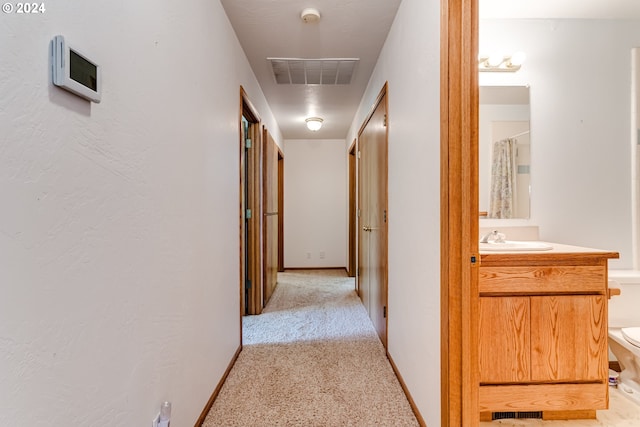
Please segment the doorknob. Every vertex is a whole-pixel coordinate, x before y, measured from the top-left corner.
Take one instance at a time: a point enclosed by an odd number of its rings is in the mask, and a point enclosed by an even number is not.
[[[363,231],[371,231],[371,228],[367,226],[363,226]]]

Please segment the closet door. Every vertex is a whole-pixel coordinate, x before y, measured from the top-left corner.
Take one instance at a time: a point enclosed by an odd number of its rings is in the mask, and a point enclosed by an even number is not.
[[[278,260],[278,249],[279,223],[278,218],[279,214],[278,193],[278,149],[276,143],[266,129],[264,130],[263,171],[263,204],[264,208],[263,231],[263,306],[265,306],[273,293],[277,284]]]
[[[359,135],[360,162],[359,189],[360,198],[359,263],[360,274],[359,281],[361,297],[384,347],[387,343],[387,178],[388,168],[387,163],[386,86],[377,103],[374,111],[365,124]]]

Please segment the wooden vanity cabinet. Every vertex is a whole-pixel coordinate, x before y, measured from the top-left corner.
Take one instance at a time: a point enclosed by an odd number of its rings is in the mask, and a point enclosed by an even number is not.
[[[540,253],[500,253],[482,254],[479,270],[479,347],[480,381],[479,403],[481,412],[578,411],[604,409],[608,408],[608,376],[607,307],[608,297],[607,262],[608,258],[617,258],[618,253],[555,245],[565,250]]]

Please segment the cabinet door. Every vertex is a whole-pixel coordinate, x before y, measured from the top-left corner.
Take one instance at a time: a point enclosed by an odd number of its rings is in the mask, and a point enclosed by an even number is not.
[[[574,296],[549,296],[531,297],[531,376],[533,381],[587,381],[606,380],[608,373],[606,303],[605,296],[582,295]]]
[[[492,383],[502,383],[528,381],[530,377],[530,309],[529,297],[481,297],[479,310],[480,314],[479,332],[480,350],[480,382],[485,384]]]

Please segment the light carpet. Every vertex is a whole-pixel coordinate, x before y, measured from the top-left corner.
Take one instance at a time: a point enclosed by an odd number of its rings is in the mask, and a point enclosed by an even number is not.
[[[243,349],[204,422],[203,427],[226,426],[419,426],[416,419],[385,354],[384,349],[362,304],[354,291],[354,280],[345,276],[344,271],[291,271],[278,274],[278,286],[262,315],[243,318]]]

